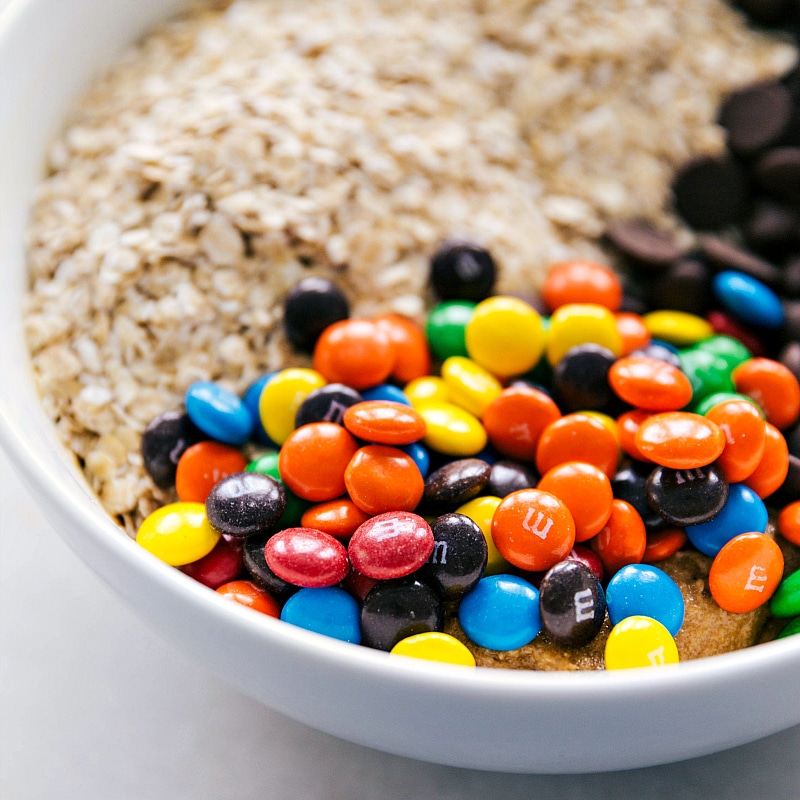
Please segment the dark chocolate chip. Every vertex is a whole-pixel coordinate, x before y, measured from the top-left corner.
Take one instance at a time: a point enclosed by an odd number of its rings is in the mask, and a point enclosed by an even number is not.
[[[711,298],[711,274],[707,264],[696,258],[683,258],[669,266],[666,271],[655,280],[650,288],[649,300],[652,307],[673,310],[702,315],[707,311]]]
[[[792,114],[792,98],[788,88],[776,81],[768,81],[731,92],[720,107],[718,120],[721,126],[726,129],[728,146],[732,151],[741,155],[751,155],[778,142],[788,125]]]
[[[777,147],[764,152],[757,160],[754,167],[754,176],[759,185],[767,192],[780,200],[794,204],[800,202],[800,147]]]
[[[631,355],[642,355],[664,361],[680,369],[681,369],[681,359],[679,353],[674,349],[663,342],[657,341],[650,341],[647,345],[632,352]]]
[[[794,340],[785,344],[778,354],[777,360],[791,371],[800,382],[800,341]]]
[[[629,220],[610,224],[606,234],[607,240],[635,266],[654,268],[662,268],[685,254],[685,249],[672,234],[658,230],[645,221]]]
[[[744,273],[760,281],[771,288],[775,288],[779,286],[782,280],[781,271],[777,266],[740,247],[717,236],[702,236],[699,243],[700,250],[711,266],[717,270],[733,270]]]
[[[759,200],[754,205],[743,225],[743,234],[749,246],[760,253],[768,254],[781,255],[794,248],[800,243],[800,216],[795,211],[784,206],[768,200]]]
[[[342,426],[344,413],[352,406],[363,401],[362,396],[355,390],[343,384],[332,383],[315,390],[310,393],[301,404],[296,413],[295,426],[298,428],[306,424],[317,422],[331,422]]]
[[[652,509],[646,498],[645,488],[649,477],[654,468],[652,463],[633,460],[626,460],[617,471],[611,481],[614,497],[630,503],[640,515],[645,525],[648,530],[657,530],[666,526],[666,522],[662,516]]]
[[[679,169],[672,183],[673,198],[676,211],[688,224],[699,230],[716,230],[738,222],[745,212],[748,189],[747,181],[742,169],[731,157],[699,157],[688,162]]]
[[[785,296],[789,298],[800,298],[800,256],[795,255],[786,262],[782,271],[782,291]]]
[[[365,597],[361,612],[362,644],[380,650],[389,651],[402,639],[415,634],[442,630],[443,610],[442,601],[434,590],[425,584],[412,578],[402,578],[396,580],[382,581],[375,585]]]

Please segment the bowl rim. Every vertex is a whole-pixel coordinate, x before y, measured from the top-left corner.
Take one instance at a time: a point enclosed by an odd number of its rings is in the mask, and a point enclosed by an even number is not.
[[[177,569],[166,564],[135,543],[99,505],[92,504],[88,486],[77,503],[75,489],[62,481],[48,458],[41,458],[15,422],[4,397],[0,394],[0,443],[15,469],[35,495],[50,497],[62,516],[106,554],[164,590],[194,604],[223,625],[231,626],[247,637],[264,640],[307,657],[372,676],[377,672],[390,683],[441,688],[449,693],[490,692],[496,697],[562,696],[596,698],[599,688],[607,697],[645,696],[657,689],[659,693],[684,692],[697,685],[707,688],[710,684],[757,677],[766,669],[800,665],[800,636],[773,641],[722,654],[652,669],[545,671],[490,668],[466,669],[462,666],[398,657],[366,647],[339,641],[239,607],[230,602],[221,602],[216,593]],[[10,0],[0,11],[0,51],[4,50],[24,12],[36,6],[39,0]],[[85,487],[83,477],[58,438],[55,427],[40,405],[33,411],[46,424],[54,442],[60,446],[59,459]],[[38,398],[30,367],[30,355],[26,348],[24,355],[29,368],[27,378],[32,396]],[[22,322],[21,312],[13,324]]]

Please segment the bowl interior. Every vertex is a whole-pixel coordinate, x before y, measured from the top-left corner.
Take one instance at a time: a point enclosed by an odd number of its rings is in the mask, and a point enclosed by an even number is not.
[[[800,707],[784,700],[800,691],[800,637],[676,667],[620,673],[547,674],[476,670],[417,662],[336,642],[222,603],[210,591],[151,557],[121,533],[93,497],[38,403],[23,334],[22,303],[25,287],[24,232],[28,208],[42,173],[46,148],[75,98],[122,47],[183,4],[178,0],[144,0],[97,3],[93,0],[12,0],[0,14],[0,264],[3,284],[0,308],[5,327],[0,343],[0,441],[55,528],[91,567],[156,627],[241,690],[276,709],[327,732],[399,754],[461,766],[531,772],[581,772],[644,766],[699,755],[749,741],[800,722]],[[593,729],[605,732],[575,758],[575,743]]]

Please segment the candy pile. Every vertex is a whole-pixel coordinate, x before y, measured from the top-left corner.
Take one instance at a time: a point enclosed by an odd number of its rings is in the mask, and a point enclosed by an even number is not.
[[[397,315],[350,319],[347,300],[336,286],[317,277],[300,282],[285,299],[285,334],[298,350],[313,353],[313,368],[288,368],[263,376],[241,398],[212,383],[196,383],[186,393],[185,410],[163,414],[145,430],[142,448],[146,468],[159,488],[175,487],[178,500],[147,516],[136,536],[141,546],[229,598],[285,621],[342,640],[405,655],[473,665],[475,647],[504,652],[524,647],[540,634],[569,649],[585,646],[610,622],[604,661],[606,669],[674,663],[679,659],[674,638],[684,622],[684,598],[677,583],[655,564],[688,547],[714,559],[707,580],[718,606],[739,615],[767,605],[775,617],[800,617],[800,572],[784,578],[784,557],[770,526],[766,500],[783,488],[789,471],[789,450],[783,433],[800,418],[800,384],[789,368],[770,358],[754,357],[739,339],[717,333],[702,316],[670,311],[622,312],[623,291],[619,276],[603,265],[577,260],[552,266],[541,293],[541,311],[520,298],[492,295],[496,267],[488,251],[458,241],[442,246],[431,261],[431,287],[441,302],[431,310],[424,327]],[[800,500],[781,509],[777,528],[788,541],[800,545]]]

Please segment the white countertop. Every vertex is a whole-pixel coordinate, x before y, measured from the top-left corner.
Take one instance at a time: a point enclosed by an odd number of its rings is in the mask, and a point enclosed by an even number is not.
[[[66,546],[38,511],[0,452],[0,799],[5,800],[206,800],[285,798],[353,800],[530,798],[539,800],[608,797],[615,800],[659,798],[760,798],[778,800],[800,797],[800,727],[712,757],[632,772],[566,777],[487,773],[420,763],[346,743],[287,719],[251,701],[200,668],[150,630]]]

